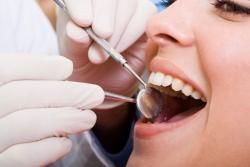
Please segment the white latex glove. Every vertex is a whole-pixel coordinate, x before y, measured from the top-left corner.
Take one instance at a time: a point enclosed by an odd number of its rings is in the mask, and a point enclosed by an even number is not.
[[[70,151],[72,142],[67,138],[62,136],[78,133],[89,129],[93,127],[96,121],[96,115],[90,109],[102,103],[104,96],[103,90],[99,87],[94,85],[62,81],[71,75],[73,68],[71,62],[65,58],[58,56],[26,56],[22,55],[14,56],[0,56],[0,137],[0,167],[29,167],[44,166],[57,160]]]
[[[87,27],[91,26],[94,32],[100,37],[108,40],[113,47],[124,55],[137,73],[141,74],[144,69],[144,52],[146,40],[144,32],[148,18],[154,14],[157,10],[154,4],[148,0],[65,0],[69,12],[74,22],[74,23],[59,9],[58,16],[57,29],[61,54],[72,60],[75,65],[75,69],[71,79],[74,80],[85,82],[95,83],[102,86],[106,90],[130,96],[136,91],[136,79],[132,76],[113,60],[108,60],[108,55],[103,52],[89,37],[86,32],[79,27]],[[102,63],[101,65],[94,65]]]
[[[146,23],[149,17],[157,11],[156,7],[151,1],[147,0],[81,0],[65,0],[65,3],[72,18],[76,24],[82,27],[87,27],[91,26],[94,32],[100,37],[108,40],[109,42],[117,51],[122,52],[124,51],[138,40],[143,34],[145,30]],[[86,45],[90,44],[91,41],[85,31],[80,30],[75,24],[69,23],[67,26],[67,34],[69,37],[77,42],[83,43]],[[91,62],[97,64],[102,63],[107,60],[108,56],[107,54],[100,54],[100,50],[96,43],[92,43],[88,52],[89,58]]]

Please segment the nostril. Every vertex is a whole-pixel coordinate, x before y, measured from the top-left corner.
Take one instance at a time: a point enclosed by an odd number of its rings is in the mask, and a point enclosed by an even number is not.
[[[160,45],[166,45],[168,43],[178,43],[178,40],[174,38],[173,37],[166,34],[159,34],[154,37],[154,41]]]
[[[168,41],[176,43],[177,42],[178,42],[176,39],[171,36],[170,36],[166,34],[161,34],[157,35],[158,38],[162,38],[164,41]]]

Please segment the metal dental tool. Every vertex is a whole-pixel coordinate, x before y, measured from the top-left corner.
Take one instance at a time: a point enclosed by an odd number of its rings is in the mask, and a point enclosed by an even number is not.
[[[100,38],[95,34],[91,28],[83,28],[93,40],[111,56],[114,60],[120,64],[129,72],[142,84],[144,88],[140,90],[140,91],[136,99],[136,101],[137,107],[144,116],[149,119],[153,119],[158,116],[162,109],[163,100],[162,96],[160,92],[154,89],[147,87],[147,85],[140,77],[132,68],[124,57],[113,48],[111,46],[106,40]],[[134,98],[129,100],[125,98],[127,100],[124,100],[124,96],[123,96],[108,92],[106,92],[106,97],[111,97],[111,95],[113,95],[113,99],[119,100],[119,99],[125,102],[134,102]],[[67,8],[63,0],[54,0],[54,1],[65,13],[69,15]]]
[[[119,101],[123,102],[136,103],[136,99],[128,97],[113,93],[105,91],[105,98],[112,100]]]

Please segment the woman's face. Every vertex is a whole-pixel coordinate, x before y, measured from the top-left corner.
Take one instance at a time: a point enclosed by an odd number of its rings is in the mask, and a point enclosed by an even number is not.
[[[149,37],[148,54],[148,61],[149,71],[154,72],[150,77],[149,82],[156,87],[165,90],[167,86],[179,93],[169,90],[164,91],[167,97],[171,94],[172,98],[166,98],[168,103],[164,112],[152,123],[142,120],[135,125],[134,149],[127,166],[200,167],[206,166],[213,167],[235,167],[250,166],[250,0],[176,0],[164,11],[154,16],[149,22],[147,32]],[[181,92],[185,92],[186,98]],[[188,95],[192,94],[193,98]],[[175,97],[177,93],[179,97]]]

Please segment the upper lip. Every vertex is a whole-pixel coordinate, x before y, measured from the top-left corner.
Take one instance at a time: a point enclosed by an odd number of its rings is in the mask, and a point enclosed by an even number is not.
[[[198,91],[205,97],[205,95],[204,91],[200,88],[198,84],[187,76],[183,70],[182,70],[173,63],[168,60],[168,59],[161,57],[154,57],[150,63],[150,71],[155,72],[160,72],[166,75],[170,75],[176,78],[180,79],[186,83],[191,85],[194,89]],[[158,65],[160,64],[165,64],[163,65]]]

